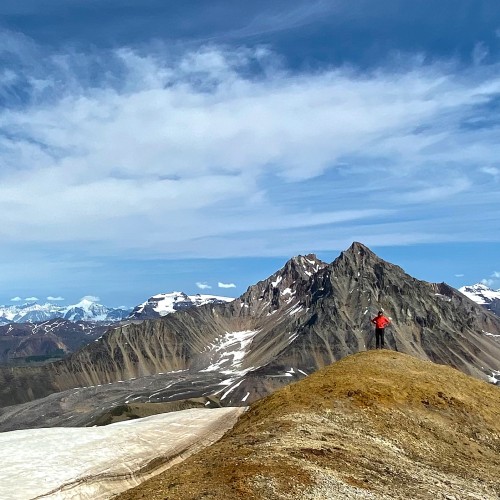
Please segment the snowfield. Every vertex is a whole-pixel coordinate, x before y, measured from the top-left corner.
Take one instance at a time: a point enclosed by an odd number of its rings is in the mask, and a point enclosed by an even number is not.
[[[213,409],[192,409],[153,416],[137,420],[122,422],[103,427],[81,428],[48,428],[13,431],[0,434],[0,448],[6,453],[0,471],[0,499],[5,500],[49,499],[54,500],[93,500],[108,499],[120,492],[135,486],[146,479],[185,459],[191,454],[219,439],[235,422],[237,418],[245,409],[228,407]],[[161,464],[152,471],[147,469],[150,462],[157,458],[162,458]]]

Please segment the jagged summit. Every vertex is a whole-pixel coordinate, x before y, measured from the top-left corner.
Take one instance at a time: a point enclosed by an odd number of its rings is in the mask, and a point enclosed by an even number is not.
[[[355,241],[351,244],[351,245],[346,251],[341,253],[349,253],[368,254],[375,255],[367,246],[359,242]]]
[[[308,278],[326,266],[327,264],[319,259],[318,259],[316,255],[312,253],[304,256],[300,255],[292,257],[284,266],[284,267],[275,274],[276,277],[280,276],[283,277],[291,276],[293,278]]]
[[[349,266],[358,271],[363,268],[369,268],[377,265],[390,268],[396,269],[403,271],[401,268],[384,260],[381,258],[369,248],[363,244],[358,242],[353,242],[349,248],[341,253],[334,261],[332,264],[340,268],[347,269]]]

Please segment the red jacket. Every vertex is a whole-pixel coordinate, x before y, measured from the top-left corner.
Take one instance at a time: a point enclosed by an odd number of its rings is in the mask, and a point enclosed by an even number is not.
[[[375,324],[377,329],[382,329],[389,325],[390,321],[388,318],[382,315],[383,316],[377,316],[370,321]]]

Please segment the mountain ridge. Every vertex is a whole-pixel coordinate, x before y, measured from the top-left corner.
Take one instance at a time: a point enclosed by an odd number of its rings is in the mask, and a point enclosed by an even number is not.
[[[254,403],[221,440],[161,474],[118,496],[117,500],[149,499],[190,500],[201,498],[244,498],[250,500],[267,498],[304,500],[314,498],[368,498],[377,500],[402,499],[465,498],[497,499],[500,494],[498,471],[500,464],[500,390],[451,368],[387,349],[353,354]]]
[[[174,291],[169,293],[162,293],[151,296],[148,300],[136,306],[127,317],[127,319],[139,320],[150,319],[155,319],[177,311],[187,309],[191,307],[198,307],[205,304],[218,304],[232,301],[234,298],[204,294],[187,295],[183,292]]]
[[[422,282],[408,275],[399,267],[384,261],[362,244],[356,242],[329,265],[311,255],[292,258],[276,273],[252,286],[239,298],[224,304],[208,304],[154,320],[125,324],[111,329],[100,339],[62,361],[33,371],[0,372],[0,380],[7,389],[0,396],[0,404],[15,404],[46,396],[51,393],[81,386],[95,386],[180,370],[199,376],[219,376],[228,382],[215,394],[224,405],[245,405],[348,355],[372,347],[373,329],[369,319],[381,307],[394,319],[387,333],[387,345],[393,349],[454,367],[484,380],[497,379],[500,345],[493,335],[500,335],[500,319],[447,285]]]
[[[84,298],[76,304],[65,306],[61,306],[48,302],[44,304],[37,302],[27,302],[21,305],[0,306],[0,325],[12,323],[30,323],[41,322],[60,318],[75,322],[81,321],[98,322],[110,322],[119,321],[126,318],[130,311],[123,308],[111,308],[98,303],[95,301]]]

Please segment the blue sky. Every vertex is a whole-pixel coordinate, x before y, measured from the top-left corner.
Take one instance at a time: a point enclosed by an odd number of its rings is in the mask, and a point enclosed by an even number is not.
[[[328,263],[356,239],[419,279],[447,282],[456,287],[481,281],[500,289],[500,6],[496,0],[387,1],[238,1],[92,0],[2,1],[0,9],[0,303],[8,304],[13,297],[62,297],[69,303],[89,294],[110,305],[135,305],[153,294],[177,290],[235,296],[281,267],[290,256],[314,252]]]

